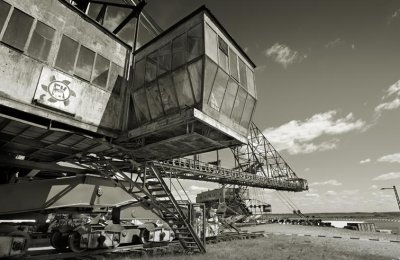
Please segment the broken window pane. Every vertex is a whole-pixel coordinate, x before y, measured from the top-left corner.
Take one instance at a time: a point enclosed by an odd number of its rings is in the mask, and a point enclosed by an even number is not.
[[[7,3],[1,0],[0,1],[0,32],[2,31],[4,24],[9,12],[11,7],[10,4]]]
[[[157,82],[153,82],[150,86],[147,87],[146,92],[147,90],[147,95],[149,106],[151,117],[153,119],[155,119],[163,115],[163,111],[161,103],[160,94],[157,84]]]
[[[38,21],[36,25],[36,27],[32,35],[32,36],[28,50],[28,53],[33,57],[43,61],[47,61],[48,57],[52,44],[53,38],[54,40],[55,31],[54,29],[39,21]]]
[[[231,117],[237,122],[239,123],[240,122],[243,111],[244,105],[245,105],[246,97],[247,94],[245,90],[244,89],[239,87],[239,88],[235,101]]]
[[[206,23],[205,30],[205,51],[208,56],[217,63],[218,63],[218,40],[217,35],[213,29],[207,24]]]
[[[219,65],[226,71],[228,71],[228,46],[226,42],[220,37],[217,38],[219,38],[218,43],[219,41],[219,50],[218,54],[219,60]]]
[[[85,80],[90,81],[91,76],[92,72],[95,54],[94,52],[82,45],[79,52],[77,63],[76,62],[75,75],[76,75]]]
[[[202,77],[201,79],[202,67],[202,59],[201,59],[197,61],[196,62],[189,65],[188,66],[189,73],[195,98],[195,102],[198,103],[201,101],[201,83]]]
[[[148,82],[149,82],[155,79],[157,75],[157,51],[155,51],[147,56],[146,62],[145,77],[145,81]]]
[[[202,47],[203,43],[202,38],[202,24],[199,24],[194,27],[188,31],[188,61],[189,61],[201,55],[202,53]]]
[[[73,73],[74,65],[78,49],[78,43],[70,38],[64,35],[63,36],[55,65],[58,69],[59,68],[68,73]]]
[[[172,80],[172,75],[166,75],[158,80],[161,97],[165,113],[167,114],[174,111],[178,108],[178,104],[177,102]]]
[[[210,59],[206,58],[205,70],[204,81],[204,103],[208,103],[209,98],[211,91],[212,85],[214,81],[217,70],[217,65],[213,62]]]
[[[209,102],[210,106],[218,111],[220,110],[220,108],[227,84],[229,77],[222,69],[218,69],[218,70],[214,83],[209,100]]]
[[[145,59],[141,59],[143,60],[137,61],[135,66],[134,83],[133,88],[136,89],[141,87],[144,83],[145,63]]]
[[[142,88],[133,93],[134,97],[135,112],[138,122],[141,123],[150,121],[150,116],[149,112],[146,97],[145,90],[146,89]]]
[[[186,43],[186,36],[187,35],[183,34],[182,35],[175,39],[174,39],[172,44],[173,48],[172,65],[172,69],[174,69],[184,64],[185,63]]]
[[[241,120],[241,125],[247,128],[250,122],[254,106],[256,100],[249,95],[247,95],[246,103],[245,104],[243,114]]]
[[[230,51],[230,56],[229,54],[230,62],[230,73],[235,79],[239,81],[238,65],[237,61],[237,57],[236,52],[235,54],[231,48]]]
[[[240,78],[240,82],[242,86],[246,89],[247,89],[247,81],[246,70],[246,66],[244,62],[240,59],[239,60],[239,66]]]
[[[108,84],[108,89],[110,92],[111,90],[113,94],[119,95],[120,93],[123,81],[123,68],[120,66],[114,63],[111,63],[110,74]]]
[[[178,98],[178,101],[181,108],[184,108],[188,106],[192,106],[194,103],[192,91],[189,80],[188,74],[186,68],[182,68],[173,73],[173,80]]]
[[[238,88],[238,84],[232,79],[229,79],[228,85],[227,87],[221,108],[221,112],[227,116],[230,117],[237,92]]]
[[[158,54],[158,75],[162,75],[162,74],[171,70],[171,42],[168,43],[159,49]]]
[[[27,41],[33,23],[33,19],[32,17],[17,9],[14,9],[3,37],[2,41],[7,44],[20,50],[23,50]]]
[[[96,85],[105,89],[107,85],[107,82],[110,65],[110,61],[102,56],[98,54],[97,55],[95,65],[93,73],[93,78],[92,83]]]

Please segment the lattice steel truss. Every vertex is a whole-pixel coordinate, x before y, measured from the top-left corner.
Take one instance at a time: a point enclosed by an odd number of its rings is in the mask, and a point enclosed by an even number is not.
[[[282,190],[299,191],[308,190],[308,185],[306,179],[298,178],[295,173],[279,153],[266,138],[256,125],[252,122],[250,125],[248,141],[247,145],[238,146],[231,149],[235,157],[237,168],[241,170],[241,171],[268,178],[272,184],[272,189]]]

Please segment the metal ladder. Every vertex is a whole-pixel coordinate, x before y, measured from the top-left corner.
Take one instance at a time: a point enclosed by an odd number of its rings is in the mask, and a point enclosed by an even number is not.
[[[188,253],[206,253],[205,246],[195,232],[189,221],[161,176],[161,174],[155,165],[151,162],[145,163],[145,166],[139,176],[144,183],[139,183],[134,180],[124,172],[114,165],[112,161],[101,156],[97,158],[81,161],[80,163],[95,169],[99,173],[113,182],[133,197],[139,201],[146,202],[156,209],[155,213],[171,227],[182,246]],[[135,192],[133,188],[137,189]]]
[[[184,249],[189,253],[205,253],[206,250],[204,245],[194,230],[188,218],[184,213],[165,182],[162,177],[160,170],[163,171],[162,167],[157,167],[151,162],[146,164],[146,166],[141,176],[144,185],[151,196],[155,198],[157,202],[164,206],[160,210],[162,214],[162,219],[167,222],[174,232]]]

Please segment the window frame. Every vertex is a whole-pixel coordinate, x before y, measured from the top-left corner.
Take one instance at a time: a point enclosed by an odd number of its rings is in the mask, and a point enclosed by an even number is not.
[[[34,25],[31,34],[29,38],[29,44],[27,44],[26,49],[26,50],[24,53],[33,59],[43,62],[47,63],[51,63],[49,59],[54,45],[54,40],[56,39],[57,31],[55,28],[37,19],[35,19]],[[52,41],[46,60],[43,60],[37,57],[33,57],[33,55],[29,52],[29,48],[32,42],[32,38],[35,31],[37,27],[38,23],[40,23],[54,30],[54,33]]]
[[[11,7],[5,20],[4,23],[0,36],[0,42],[4,44],[15,50],[16,50],[25,54],[27,53],[28,43],[30,43],[33,32],[33,29],[36,27],[37,19],[31,15],[25,12],[18,8],[17,8],[10,4],[12,6]],[[11,44],[4,41],[4,37],[10,24],[10,21],[15,11],[16,10],[25,15],[31,18],[32,18],[32,22],[30,26],[29,31],[27,36],[23,47],[21,48],[15,46]]]

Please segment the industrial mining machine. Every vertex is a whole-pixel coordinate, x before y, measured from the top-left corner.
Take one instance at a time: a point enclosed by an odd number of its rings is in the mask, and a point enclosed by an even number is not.
[[[208,9],[201,7],[166,30],[162,30],[145,10],[145,2],[133,0],[31,0],[27,1],[0,0],[0,231],[0,257],[20,256],[26,253],[33,238],[39,235],[49,235],[51,245],[58,249],[68,248],[74,252],[129,244],[177,240],[187,252],[205,252],[205,231],[195,226],[195,221],[204,218],[204,205],[179,201],[175,197],[168,179],[172,178],[211,182],[242,187],[253,187],[297,192],[307,190],[307,181],[297,176],[252,121],[257,95],[254,77],[255,65]],[[231,169],[191,159],[188,156],[227,148],[232,150],[237,167]],[[144,219],[160,219],[158,223]]]

